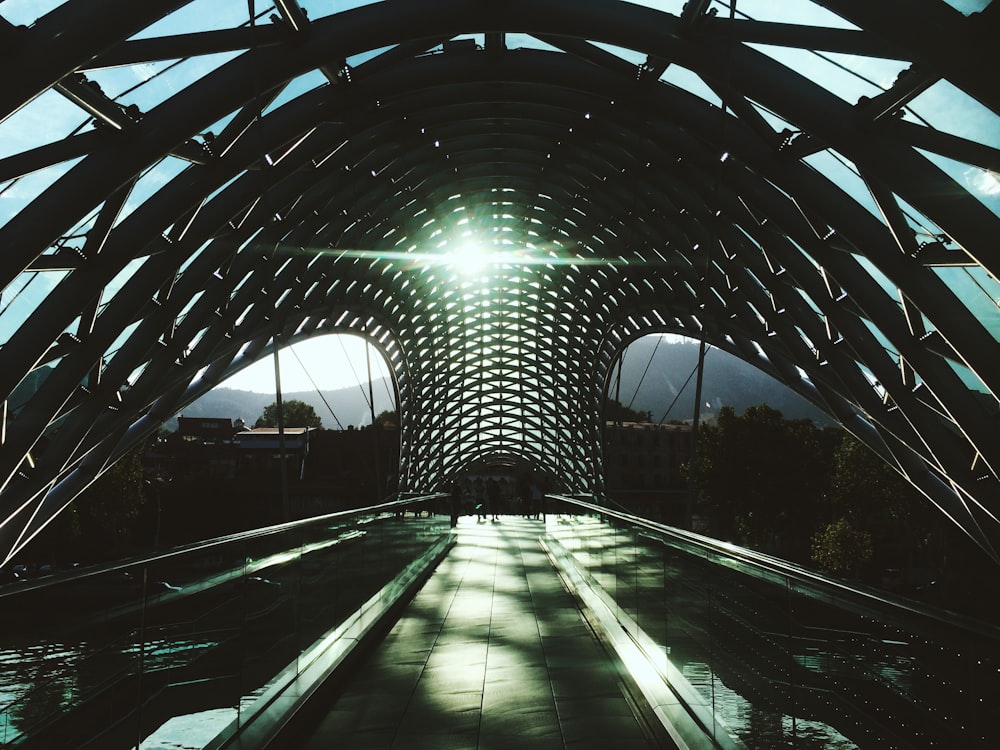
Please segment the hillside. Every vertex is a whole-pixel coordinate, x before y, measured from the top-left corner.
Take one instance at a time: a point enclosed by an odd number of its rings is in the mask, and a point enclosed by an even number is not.
[[[619,391],[621,402],[637,410],[651,412],[654,420],[691,420],[694,405],[695,377],[690,377],[697,363],[698,345],[690,341],[670,342],[663,340],[657,348],[655,337],[648,337],[633,343],[626,352]],[[740,413],[749,406],[765,403],[780,411],[788,418],[808,418],[822,426],[833,424],[832,420],[814,406],[761,371],[722,351],[711,349],[706,357],[702,417],[710,420],[722,405],[731,405]],[[195,416],[241,418],[251,425],[274,399],[273,394],[217,388],[183,410],[183,416]],[[368,424],[371,420],[365,397],[367,390],[357,386],[322,393],[342,426]],[[313,406],[326,428],[338,428],[337,423],[317,391],[285,392],[285,400],[297,399]],[[383,379],[374,383],[375,412],[394,409],[387,381]],[[165,424],[168,430],[176,430],[176,417]],[[681,395],[667,414],[667,409],[682,390]],[[609,395],[614,396],[614,382]]]
[[[349,425],[360,426],[371,422],[370,409],[365,399],[367,388],[363,391],[357,386],[343,389],[322,391],[322,399],[317,391],[285,392],[283,396],[284,401],[299,400],[312,406],[321,419],[323,428],[338,429],[337,419],[345,430]],[[232,419],[242,418],[251,427],[265,407],[275,401],[274,393],[258,393],[221,387],[211,391],[185,408],[180,414],[187,417],[228,417]],[[396,408],[389,396],[388,383],[383,379],[374,382],[373,387],[376,414]],[[164,428],[174,432],[177,427],[176,416],[166,422]]]
[[[653,421],[661,421],[679,392],[684,390],[664,420],[690,420],[693,414],[696,377],[692,376],[698,361],[698,343],[688,340],[670,343],[664,339],[657,348],[655,336],[635,341],[628,349],[623,362],[619,400],[627,406],[633,398],[632,409],[652,412]],[[733,406],[739,414],[748,407],[764,403],[782,412],[786,418],[795,419],[809,418],[821,426],[834,424],[832,419],[800,396],[758,369],[723,351],[711,348],[706,355],[703,388],[702,418],[710,419],[724,405]],[[608,391],[614,396],[614,379]]]

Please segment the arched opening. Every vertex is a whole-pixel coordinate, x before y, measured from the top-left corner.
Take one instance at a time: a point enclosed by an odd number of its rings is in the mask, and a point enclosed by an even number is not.
[[[397,489],[400,437],[395,381],[383,354],[359,335],[330,334],[287,345],[277,352],[283,422],[278,429],[275,357],[266,355],[223,382],[167,421],[145,455],[145,470],[156,480],[159,498],[157,536],[161,543],[182,541],[184,516],[198,508],[208,508],[213,532],[225,533],[281,520],[300,518],[374,504],[394,496]]]
[[[787,420],[810,420],[819,430],[836,424],[830,416],[767,373],[721,349],[707,346],[702,375],[701,398],[695,409],[698,389],[699,341],[684,335],[657,333],[636,338],[622,350],[612,366],[605,389],[603,432],[604,491],[612,504],[648,518],[684,528],[709,529],[700,521],[696,498],[697,489],[691,486],[687,469],[694,455],[695,425],[715,425],[722,408],[729,407],[739,416],[749,408],[764,406],[777,411]]]

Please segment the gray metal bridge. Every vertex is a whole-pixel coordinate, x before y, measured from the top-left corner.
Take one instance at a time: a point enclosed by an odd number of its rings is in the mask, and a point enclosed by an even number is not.
[[[6,561],[113,462],[195,398],[273,349],[325,332],[357,332],[382,351],[392,371],[402,420],[401,490],[435,490],[474,462],[522,460],[547,473],[562,491],[600,493],[604,480],[599,438],[605,382],[624,345],[647,332],[691,335],[756,365],[817,405],[876,451],[995,560],[1000,539],[998,411],[998,97],[992,58],[999,14],[992,2],[822,0],[781,3],[560,1],[343,3],[181,0],[48,0],[0,7],[0,56],[6,72],[0,98],[0,445],[0,557]]]
[[[796,2],[557,0],[374,2],[167,0],[5,0],[0,9],[0,385],[0,560],[7,564],[78,495],[171,416],[229,376],[286,345],[324,333],[358,333],[380,350],[391,368],[401,420],[400,490],[435,492],[472,466],[525,464],[546,475],[559,493],[602,497],[601,410],[613,363],[630,341],[651,332],[686,334],[756,365],[825,411],[876,452],[994,561],[1000,562],[999,370],[1000,100],[993,60],[1000,10],[988,0],[800,0]],[[992,745],[975,685],[994,688],[978,669],[995,669],[988,634],[971,625],[958,636],[941,619],[804,579],[778,562],[754,560],[735,584],[713,567],[692,606],[727,625],[706,631],[742,665],[680,676],[693,686],[685,715],[721,743],[717,707],[698,713],[699,683],[713,696],[732,685],[790,719],[796,738],[806,716],[861,744],[852,725],[904,747],[923,743],[860,706],[919,711],[918,731]],[[326,604],[342,615],[358,612],[360,588],[330,583],[349,563],[304,573],[325,584],[302,601],[252,569],[288,549],[346,550],[328,528],[306,543],[278,544],[275,530],[233,541],[241,553],[205,558],[178,597],[110,570],[65,593],[77,605],[108,604],[90,613],[75,609],[75,627],[92,629],[102,616],[137,617],[125,643],[83,655],[86,664],[141,660],[120,679],[80,686],[113,702],[129,691],[151,718],[150,689],[184,683],[184,702],[202,685],[240,712],[264,698],[241,688],[268,686],[276,670],[298,685],[298,651],[327,633]],[[195,621],[187,651],[238,669],[164,674],[146,628],[167,628],[171,644]],[[225,584],[237,588],[250,628],[232,622],[233,608],[198,608]],[[26,627],[49,603],[44,585],[17,594]],[[293,642],[268,640],[293,606],[307,615]],[[744,554],[687,539],[689,558],[710,562]],[[369,548],[417,559],[419,535]],[[779,622],[752,620],[779,600],[804,604]],[[676,541],[683,532],[641,527],[624,559],[634,559],[646,534]],[[953,662],[931,656],[931,644],[960,661],[966,678],[936,677]],[[935,682],[902,679],[907,664],[927,662]],[[655,599],[634,585],[632,619]],[[398,560],[380,583],[388,586],[407,565]],[[674,646],[673,636],[653,639],[649,652]],[[171,555],[136,568],[153,576]],[[827,594],[837,600],[835,615],[817,603]]]
[[[463,516],[453,525],[442,498],[415,499],[237,534],[93,570],[66,571],[0,587],[0,736],[4,747],[48,750],[176,747],[205,748],[578,748],[862,748],[995,747],[1000,734],[989,703],[1000,688],[1000,628],[815,573],[786,562],[571,498],[549,496],[543,518],[502,515],[495,521]]]

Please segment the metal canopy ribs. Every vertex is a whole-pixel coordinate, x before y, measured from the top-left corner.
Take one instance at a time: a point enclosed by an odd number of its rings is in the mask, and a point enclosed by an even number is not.
[[[968,16],[937,0],[873,4],[855,0],[785,3],[774,18],[755,18],[727,5],[694,1],[665,11],[616,1],[375,2],[323,17],[323,4],[283,0],[247,19],[245,4],[71,0],[40,18],[0,25],[6,84],[0,92],[0,196],[5,198],[0,228],[0,553],[6,560],[122,454],[187,404],[272,348],[323,333],[354,332],[370,338],[391,365],[402,411],[401,488],[435,490],[471,462],[519,458],[543,468],[569,492],[601,492],[600,408],[611,361],[628,342],[650,332],[674,332],[703,339],[758,366],[831,414],[882,456],[991,556],[1000,561],[998,282],[1000,119],[987,42],[997,36],[996,4]],[[481,245],[488,262],[474,275],[460,273],[448,257],[469,241]],[[972,114],[950,130],[943,101],[957,102]]]

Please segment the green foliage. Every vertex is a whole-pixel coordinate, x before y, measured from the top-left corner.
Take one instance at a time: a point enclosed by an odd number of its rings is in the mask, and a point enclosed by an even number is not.
[[[647,423],[652,421],[652,415],[650,411],[637,411],[623,405],[615,399],[608,398],[606,404],[605,418],[609,421],[616,422],[628,422]]]
[[[759,549],[782,554],[793,559],[805,559],[808,555],[806,543],[812,530],[815,505],[826,489],[829,448],[822,432],[809,420],[785,420],[780,412],[765,405],[749,407],[741,417],[729,406],[721,408],[716,423],[700,426],[696,457],[688,471],[695,484],[700,507],[713,520],[716,534]]]
[[[812,537],[812,559],[823,571],[834,574],[857,576],[860,569],[873,558],[872,536],[869,532],[853,528],[847,519],[842,518],[825,526]]]
[[[93,483],[62,512],[57,520],[56,532],[72,547],[79,547],[78,552],[105,558],[129,552],[134,545],[135,522],[145,502],[141,461],[141,450],[134,450],[121,458]]]
[[[302,401],[294,399],[282,402],[283,409],[284,425],[288,427],[307,427],[322,428],[321,418],[316,414],[314,407]],[[255,423],[255,427],[278,427],[277,404],[274,402],[265,407],[262,414]]]
[[[857,525],[883,524],[893,520],[902,520],[909,516],[915,502],[922,502],[914,488],[869,447],[848,433],[844,433],[841,441],[833,457],[833,468],[827,502],[830,517],[846,516]]]
[[[872,535],[876,567],[908,567],[918,558],[931,567],[943,566],[943,560],[933,559],[940,556],[940,519],[922,496],[905,478],[865,444],[848,433],[844,433],[834,455],[829,490],[819,511],[824,522],[844,518],[855,528],[867,531]]]
[[[386,426],[398,426],[400,422],[398,414],[395,410],[384,410],[375,417],[375,424]]]
[[[722,408],[715,424],[701,425],[694,464],[688,467],[700,509],[707,518],[713,535],[804,563],[812,562],[830,573],[857,575],[862,571],[910,567],[917,559],[930,566],[944,565],[940,559],[940,522],[910,483],[865,444],[844,431],[817,428],[808,420],[785,420],[779,411],[763,405],[750,408],[740,417],[731,406]]]

